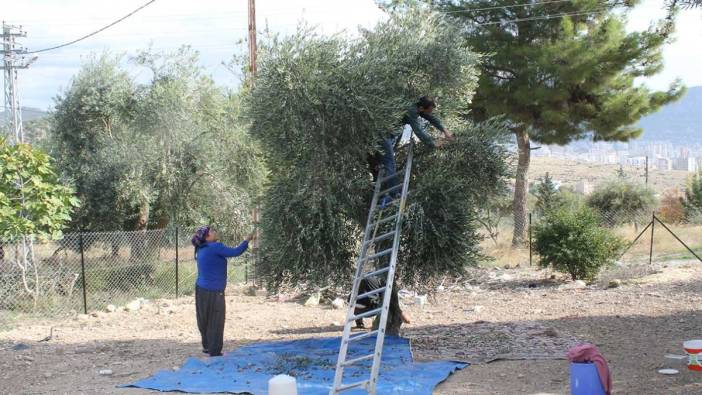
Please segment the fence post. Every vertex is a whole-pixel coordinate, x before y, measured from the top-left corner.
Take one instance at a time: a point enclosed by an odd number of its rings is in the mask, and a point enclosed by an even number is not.
[[[649,265],[653,264],[652,263],[652,255],[654,239],[655,220],[656,220],[655,214],[655,210],[652,215],[651,230],[650,253],[649,251]]]
[[[532,265],[532,255],[533,257],[532,250],[532,213],[530,212],[528,216],[529,224],[528,232],[529,242],[529,262],[530,268]]]
[[[175,231],[175,282],[176,280],[175,287],[175,293],[176,299],[178,298],[179,294],[179,240],[178,227],[176,224]]]
[[[83,296],[83,300],[84,314],[87,314],[87,301],[86,278],[85,268],[84,249],[84,245],[83,234],[82,230],[79,234],[79,244],[80,248],[81,268],[82,280]]]

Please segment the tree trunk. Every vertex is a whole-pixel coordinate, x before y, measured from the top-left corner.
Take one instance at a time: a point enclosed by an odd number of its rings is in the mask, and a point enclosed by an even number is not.
[[[522,127],[515,131],[516,132],[518,149],[518,163],[516,175],[513,207],[514,223],[514,230],[512,244],[513,247],[521,246],[526,238],[527,226],[527,209],[528,187],[528,171],[530,160],[530,145],[529,136],[526,130]]]
[[[139,208],[139,214],[136,225],[135,230],[145,230],[147,227],[149,218],[150,208],[148,202],[143,202]]]
[[[144,258],[147,246],[145,233],[138,234],[134,234],[131,243],[131,261],[143,259]],[[136,225],[135,230],[140,231],[145,231],[148,223],[150,210],[148,202],[143,202],[139,208],[139,214]]]

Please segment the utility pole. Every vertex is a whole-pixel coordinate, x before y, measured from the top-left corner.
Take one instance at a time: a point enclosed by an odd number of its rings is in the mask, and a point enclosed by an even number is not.
[[[249,53],[249,58],[250,62],[249,67],[249,81],[250,87],[254,87],[256,72],[256,53],[257,51],[256,36],[255,0],[248,0],[248,31]],[[253,259],[253,286],[256,287],[256,284],[259,264],[260,230],[259,224],[260,218],[260,207],[258,203],[253,211],[253,219],[255,230],[255,240],[252,247]]]
[[[27,50],[17,45],[16,40],[17,37],[26,37],[26,32],[22,31],[21,26],[15,26],[2,22],[2,33],[0,37],[2,41],[2,49],[0,53],[3,57],[3,61],[0,67],[4,72],[4,111],[6,118],[11,144],[24,143],[24,137],[21,110],[19,102],[18,87],[17,83],[18,77],[18,69],[27,69],[31,63],[36,60],[36,57],[31,58],[27,57]]]
[[[649,172],[649,159],[648,154],[645,158],[645,184],[648,184]]]
[[[249,83],[253,86],[256,73],[256,54],[257,50],[256,37],[256,29],[255,6],[255,0],[248,0],[248,29],[249,53],[250,63],[249,68],[250,74],[249,79],[250,77]]]

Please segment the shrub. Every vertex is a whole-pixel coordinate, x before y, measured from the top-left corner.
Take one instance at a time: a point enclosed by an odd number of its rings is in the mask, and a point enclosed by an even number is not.
[[[648,186],[619,178],[619,179],[611,181],[597,189],[587,200],[587,206],[595,209],[601,214],[605,224],[609,226],[615,226],[629,223],[638,224],[649,220],[656,203],[654,191]]]
[[[546,216],[543,221],[535,226],[535,250],[541,257],[540,266],[545,267],[551,266],[556,270],[570,274],[573,280],[580,279],[590,281],[594,279],[602,267],[613,262],[623,247],[623,242],[608,230],[600,225],[599,218],[593,210],[584,206],[573,210],[561,209]]]
[[[658,214],[661,220],[667,223],[682,223],[686,218],[685,208],[681,199],[675,191],[667,191],[663,196]]]
[[[702,171],[690,180],[685,190],[685,196],[681,203],[683,205],[685,214],[685,221],[689,223],[702,223]]]

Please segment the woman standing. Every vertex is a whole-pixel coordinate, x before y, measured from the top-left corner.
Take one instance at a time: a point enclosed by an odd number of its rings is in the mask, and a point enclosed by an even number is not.
[[[198,273],[195,292],[197,325],[201,335],[203,351],[211,356],[221,356],[225,318],[225,303],[224,292],[227,282],[227,258],[238,256],[245,252],[250,241],[254,238],[254,234],[249,235],[239,246],[233,248],[220,243],[217,232],[206,225],[197,229],[191,240],[194,247]]]

